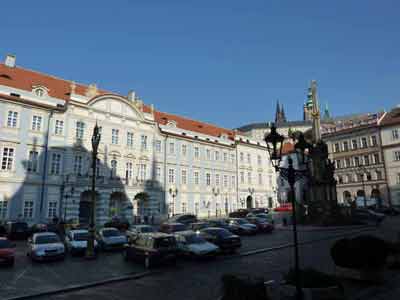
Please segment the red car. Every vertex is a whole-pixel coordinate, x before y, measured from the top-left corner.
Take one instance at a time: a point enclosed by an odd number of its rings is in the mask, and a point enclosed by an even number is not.
[[[15,244],[11,243],[7,238],[1,237],[0,238],[0,265],[2,265],[13,266],[15,261]]]
[[[291,212],[292,210],[292,204],[290,203],[282,203],[280,206],[275,208],[274,211],[279,212]]]

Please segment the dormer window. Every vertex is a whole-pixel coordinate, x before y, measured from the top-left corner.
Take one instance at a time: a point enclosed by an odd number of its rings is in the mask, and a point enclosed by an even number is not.
[[[43,97],[44,95],[44,93],[43,89],[39,89],[41,88],[35,90],[35,94],[39,97]]]
[[[47,95],[48,91],[49,90],[45,87],[40,85],[38,86],[33,86],[32,88],[32,92],[38,97],[43,97]]]
[[[176,121],[170,120],[169,119],[166,125],[169,127],[171,127],[176,128],[177,124]]]

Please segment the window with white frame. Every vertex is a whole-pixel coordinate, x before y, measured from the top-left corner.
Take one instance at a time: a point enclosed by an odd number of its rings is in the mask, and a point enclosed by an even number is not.
[[[83,163],[83,159],[81,155],[76,155],[74,159],[74,173],[77,175],[82,175]]]
[[[210,149],[206,149],[206,156],[207,160],[211,160],[211,153]]]
[[[117,129],[112,129],[112,144],[117,145],[119,142],[119,130]]]
[[[14,128],[16,128],[18,124],[18,112],[9,110],[11,111],[8,111],[7,120],[7,127]]]
[[[134,139],[134,135],[133,132],[127,132],[127,147],[132,148],[133,146]]]
[[[53,218],[57,217],[57,202],[53,201],[52,201],[48,203],[48,218]]]
[[[263,184],[262,175],[260,172],[258,175],[258,184],[261,185]]]
[[[111,178],[112,178],[116,177],[117,173],[117,161],[118,160],[115,159],[111,160],[110,164],[111,168]]]
[[[170,142],[169,145],[169,154],[174,154],[175,152],[175,144],[172,142]]]
[[[64,121],[62,120],[56,120],[55,123],[55,129],[54,133],[57,135],[63,135],[64,123]]]
[[[372,137],[371,135],[371,144],[373,147],[377,146],[377,138],[374,134]]]
[[[399,134],[398,129],[393,129],[392,132],[392,139],[395,140],[399,139]]]
[[[251,164],[249,163],[251,163],[251,156],[249,152],[247,155],[247,163]]]
[[[229,176],[225,175],[223,177],[223,185],[226,189],[228,186],[228,177]]]
[[[378,180],[382,180],[382,172],[380,170],[376,170],[375,174],[376,172],[376,179]]]
[[[206,185],[209,186],[211,185],[211,174],[210,173],[206,173]]]
[[[377,153],[376,153],[372,156],[374,156],[374,162],[375,164],[379,164],[380,162],[379,154]]]
[[[61,154],[55,153],[53,153],[52,156],[50,170],[50,174],[55,175],[59,175],[61,171]]]
[[[85,125],[85,123],[81,121],[77,121],[76,124],[76,132],[75,132],[77,140],[78,139],[83,139],[84,135]]]
[[[252,179],[251,172],[248,172],[247,176],[248,174],[248,184],[252,184]]]
[[[242,152],[240,152],[240,162],[243,162],[244,160],[244,153]]]
[[[181,170],[181,184],[186,185],[187,183],[187,171],[185,170]]]
[[[23,218],[28,219],[29,219],[33,218],[34,202],[29,200],[25,200],[27,201],[24,201],[23,210]]]
[[[343,151],[349,151],[349,148],[348,143],[349,142],[345,141],[343,143]]]
[[[187,145],[186,144],[182,144],[181,149],[183,157],[184,156],[188,155],[187,154]]]
[[[147,150],[147,136],[145,135],[141,135],[141,150]]]
[[[215,161],[218,161],[219,159],[219,151],[215,151]]]
[[[351,168],[351,162],[350,158],[345,158],[345,167],[349,168],[350,166]]]
[[[195,185],[199,185],[199,173],[200,172],[196,171],[194,173],[194,183]]]
[[[156,140],[155,143],[155,150],[157,153],[161,153],[162,152],[161,141],[162,140]]]
[[[15,149],[10,147],[4,147],[3,149],[2,158],[1,170],[11,171],[13,168],[14,157]]]
[[[359,157],[355,156],[357,157],[354,157],[354,166],[356,166],[356,167],[360,165],[360,162]]]
[[[226,162],[227,160],[228,155],[225,151],[223,154],[223,161]]]
[[[8,201],[6,199],[2,198],[1,200],[0,198],[0,220],[4,220],[7,219],[8,213]]]
[[[156,180],[160,182],[161,182],[161,167],[156,167]]]
[[[361,142],[362,148],[367,148],[368,144],[367,143],[367,138],[366,137],[362,137]]]
[[[393,153],[393,157],[395,161],[400,161],[400,151],[394,151]]]
[[[126,179],[131,179],[133,176],[133,163],[131,162],[126,162]]]
[[[139,179],[142,183],[143,182],[146,180],[146,168],[147,170],[146,164],[140,164],[139,170],[140,176],[139,174]]]
[[[236,177],[235,176],[231,176],[231,185],[233,189],[236,185]]]
[[[37,151],[33,151],[33,150],[29,152],[28,162],[27,167],[27,171],[32,173],[36,173],[38,170],[38,158],[39,156]]]
[[[400,173],[397,173],[396,180],[396,184],[400,185]]]
[[[231,154],[231,162],[234,163],[235,161],[235,154]]]
[[[215,176],[215,185],[218,186],[220,185],[220,176],[221,175],[217,174]]]
[[[364,158],[364,165],[369,165],[370,164],[369,155],[365,155]]]
[[[32,124],[31,129],[34,131],[40,131],[41,129],[42,122],[42,118],[41,116],[33,115],[32,120]]]
[[[240,172],[240,183],[243,184],[244,184],[244,172],[242,172],[244,171]]]
[[[262,164],[262,160],[261,155],[258,155],[257,158],[258,165],[261,165]]]
[[[353,139],[352,142],[352,149],[355,150],[358,148],[358,144],[356,139]]]
[[[194,156],[197,160],[200,156],[200,154],[199,147],[194,147]]]
[[[168,172],[168,180],[169,184],[174,184],[175,182],[175,170],[173,169],[169,169]]]

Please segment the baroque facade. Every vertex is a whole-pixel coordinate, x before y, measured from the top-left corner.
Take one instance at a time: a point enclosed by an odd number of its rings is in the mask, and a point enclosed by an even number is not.
[[[15,57],[7,56],[6,63],[0,65],[0,220],[19,218],[33,223],[57,217],[85,221],[88,217],[92,174],[91,165],[91,134],[96,123],[100,126],[101,136],[96,174],[96,221],[103,224],[112,216],[119,216],[131,220],[135,216],[154,216],[157,220],[176,213],[193,213],[199,216],[223,215],[238,208],[276,206],[276,177],[269,160],[265,145],[238,132],[202,122],[158,111],[151,105],[147,105],[132,92],[124,96],[98,89],[95,85],[86,86],[15,66]],[[144,192],[149,196],[147,201],[135,196]]]

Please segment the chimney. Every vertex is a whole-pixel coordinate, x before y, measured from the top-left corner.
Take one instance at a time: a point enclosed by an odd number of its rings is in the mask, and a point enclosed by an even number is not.
[[[128,93],[127,97],[129,101],[135,101],[136,97],[135,91],[131,90],[128,92]]]
[[[16,56],[14,55],[9,54],[6,56],[5,63],[5,64],[7,67],[14,68],[16,64]]]

